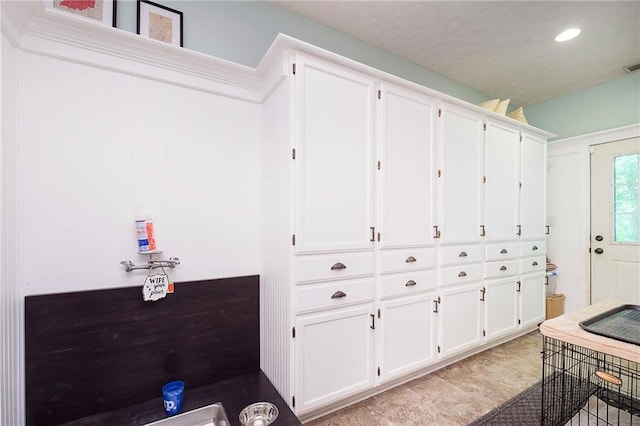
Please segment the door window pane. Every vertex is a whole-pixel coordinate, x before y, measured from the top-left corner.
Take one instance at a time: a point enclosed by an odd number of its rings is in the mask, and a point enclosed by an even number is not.
[[[615,242],[624,243],[640,243],[640,154],[627,155],[614,157],[614,238]]]

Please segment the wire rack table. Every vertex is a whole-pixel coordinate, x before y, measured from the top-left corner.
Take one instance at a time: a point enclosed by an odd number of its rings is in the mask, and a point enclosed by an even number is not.
[[[539,326],[543,337],[542,425],[621,425],[640,426],[640,346],[588,332],[581,328],[579,323],[622,305],[621,302],[610,300],[545,321]]]

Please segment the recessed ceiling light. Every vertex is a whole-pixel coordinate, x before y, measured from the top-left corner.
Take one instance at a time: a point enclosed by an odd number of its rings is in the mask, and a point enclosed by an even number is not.
[[[564,31],[557,35],[554,39],[557,42],[562,42],[570,40],[574,38],[580,34],[581,30],[578,28],[571,28]]]

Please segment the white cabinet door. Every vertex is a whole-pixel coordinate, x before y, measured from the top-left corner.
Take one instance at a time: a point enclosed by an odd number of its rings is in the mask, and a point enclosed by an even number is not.
[[[519,130],[500,124],[488,122],[485,134],[485,174],[486,178],[485,191],[485,223],[486,241],[497,241],[512,240],[517,239],[519,180]]]
[[[434,244],[433,227],[434,223],[433,198],[434,177],[433,168],[433,145],[435,137],[435,122],[437,110],[435,101],[428,97],[393,86],[382,86],[378,114],[380,144],[381,204],[381,248]]]
[[[518,327],[517,316],[517,289],[516,276],[511,277],[485,281],[485,296],[484,313],[485,341],[491,340],[516,331]]]
[[[375,87],[373,79],[337,66],[300,55],[296,57],[295,92],[296,135],[294,140],[296,175],[296,252],[371,248],[373,220],[372,189],[374,115],[374,101]]]
[[[483,195],[483,167],[484,162],[483,149],[483,118],[474,114],[452,106],[444,105],[439,123],[438,154],[439,152],[438,205],[437,225],[441,234],[441,243],[477,242],[483,240],[481,235]]]
[[[447,357],[473,348],[482,344],[482,308],[481,293],[482,285],[480,281],[469,285],[459,286],[439,290],[440,303],[438,305],[438,325],[441,357]]]
[[[295,373],[296,383],[294,395],[296,399],[296,412],[300,413],[338,400],[352,394],[372,387],[374,383],[374,369],[373,360],[374,348],[373,307],[370,303],[361,306],[342,310],[333,310],[326,313],[301,316],[296,320],[295,357],[296,369]]]
[[[436,353],[434,310],[434,292],[418,296],[398,298],[381,303],[380,331],[381,335],[381,356],[379,363],[381,370],[381,378],[383,382],[406,374],[434,362]]]
[[[545,240],[546,210],[545,198],[546,178],[546,141],[523,133],[521,148],[521,177],[522,187],[520,193],[520,212],[521,238],[524,240]]]
[[[520,278],[520,321],[523,328],[541,323],[545,318],[545,272],[523,275]]]

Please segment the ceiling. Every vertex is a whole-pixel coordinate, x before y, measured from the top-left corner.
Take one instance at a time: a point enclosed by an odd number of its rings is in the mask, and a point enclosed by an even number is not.
[[[511,98],[511,105],[530,105],[626,75],[623,67],[640,63],[640,1],[394,1],[274,1],[277,5],[354,37],[366,43],[443,75],[495,98]],[[555,35],[570,27],[579,27],[583,31],[576,39],[563,43],[554,42]]]

